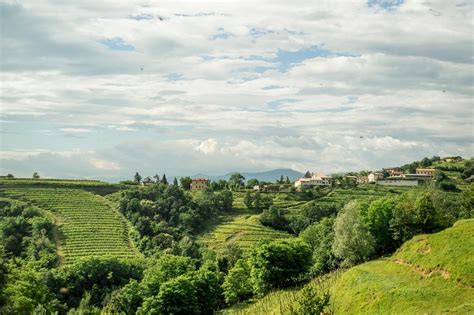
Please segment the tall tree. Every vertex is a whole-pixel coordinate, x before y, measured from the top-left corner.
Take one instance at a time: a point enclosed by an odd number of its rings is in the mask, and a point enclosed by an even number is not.
[[[134,176],[134,181],[138,183],[140,183],[142,179],[141,175],[137,172],[136,172]]]
[[[166,176],[166,174],[163,174],[163,176],[161,180],[161,183],[167,185],[168,183]]]
[[[244,185],[244,183],[245,177],[239,173],[234,173],[230,176],[229,183],[230,183],[232,188],[238,188]]]
[[[178,181],[176,177],[174,177],[173,181],[173,185],[176,186],[178,186]]]
[[[361,215],[361,206],[357,201],[349,202],[338,215],[334,224],[334,242],[332,247],[332,251],[335,256],[343,260],[343,265],[350,266],[368,259],[374,253],[375,241],[365,224]]]
[[[307,171],[304,176],[306,178],[311,178],[311,176],[312,176],[310,171]]]
[[[191,185],[192,181],[193,180],[189,177],[187,176],[185,177],[181,177],[180,180],[180,184],[182,188],[186,190],[190,190]]]

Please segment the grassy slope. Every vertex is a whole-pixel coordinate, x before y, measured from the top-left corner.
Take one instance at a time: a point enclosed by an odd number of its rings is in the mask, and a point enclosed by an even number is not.
[[[437,314],[449,311],[455,314],[465,314],[474,313],[474,219],[458,221],[454,226],[439,233],[427,235],[420,235],[407,242],[392,257],[372,261],[349,269],[340,276],[336,274],[329,275],[323,283],[327,287],[331,288],[332,295],[331,308],[336,314]],[[273,292],[261,299],[248,303],[238,304],[220,312],[224,314],[285,314],[289,304],[299,297],[300,291],[295,288]],[[318,285],[322,281],[314,280],[309,285]]]
[[[354,267],[343,274],[333,288],[333,296],[336,309],[338,313],[366,314],[385,313],[399,314],[403,313],[415,314],[419,313],[428,314],[448,312],[459,313],[474,313],[474,219],[458,221],[454,226],[439,233],[428,235],[420,235],[407,242],[391,257],[370,262]]]
[[[122,216],[114,208],[111,203],[102,197],[80,189],[58,188],[43,188],[20,187],[16,188],[0,188],[0,194],[11,199],[17,199],[37,206],[53,215],[58,226],[60,243],[59,252],[64,263],[71,263],[78,258],[91,255],[102,256],[130,257],[136,255],[137,251],[132,246],[128,236],[128,227]]]

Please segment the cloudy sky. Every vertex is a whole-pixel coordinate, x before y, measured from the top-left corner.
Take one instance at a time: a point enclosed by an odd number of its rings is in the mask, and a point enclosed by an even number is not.
[[[397,165],[434,155],[452,155],[473,156],[474,96],[473,39],[473,1],[376,0],[302,1],[298,0],[220,1],[135,1],[0,0],[1,21],[0,96],[0,174],[12,173],[17,176],[30,176],[35,170],[45,177],[116,178],[131,177],[136,170],[146,175],[165,172],[172,175],[203,173],[213,175],[234,171],[251,171],[284,168],[319,170],[327,173]]]

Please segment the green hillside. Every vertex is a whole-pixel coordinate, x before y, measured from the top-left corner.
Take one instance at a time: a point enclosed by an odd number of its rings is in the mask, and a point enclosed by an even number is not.
[[[453,227],[438,233],[429,235],[420,235],[407,242],[391,257],[370,262],[354,267],[343,274],[338,280],[332,289],[335,308],[337,313],[372,314],[390,313],[395,314],[433,314],[448,312],[460,314],[474,313],[474,219],[458,221]]]
[[[137,253],[130,241],[128,235],[128,227],[125,220],[117,210],[112,206],[111,202],[100,196],[81,189],[57,188],[33,188],[29,187],[7,188],[1,187],[0,195],[12,199],[20,200],[36,206],[52,214],[58,227],[59,237],[59,252],[62,262],[68,264],[81,257],[90,256],[104,256],[127,257],[133,256]]]
[[[419,235],[407,242],[391,257],[376,260],[356,266],[339,275],[335,273],[316,279],[304,287],[313,286],[317,288],[327,288],[331,293],[331,301],[329,309],[336,314],[435,314],[444,313],[465,314],[474,313],[474,219],[458,221],[453,227],[438,233],[426,235]],[[293,288],[273,292],[251,303],[241,303],[222,311],[221,314],[287,314],[295,302],[302,297],[302,289]]]

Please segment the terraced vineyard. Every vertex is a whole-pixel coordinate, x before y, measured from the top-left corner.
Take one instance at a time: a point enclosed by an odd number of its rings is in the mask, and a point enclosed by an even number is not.
[[[212,232],[204,234],[203,236],[198,239],[198,243],[206,246],[212,249],[220,249],[227,242],[235,241],[244,251],[260,241],[270,240],[280,238],[287,238],[292,236],[288,233],[278,231],[268,227],[263,226],[259,221],[257,215],[243,214],[234,217],[230,220],[217,226]]]
[[[102,197],[80,189],[52,188],[6,188],[0,189],[0,195],[13,199],[17,199],[37,206],[44,210],[49,211],[54,217],[59,228],[60,252],[63,263],[70,263],[81,257],[93,255],[100,256],[130,257],[137,255],[137,252],[129,241],[127,224],[123,217],[113,207],[109,201]]]

